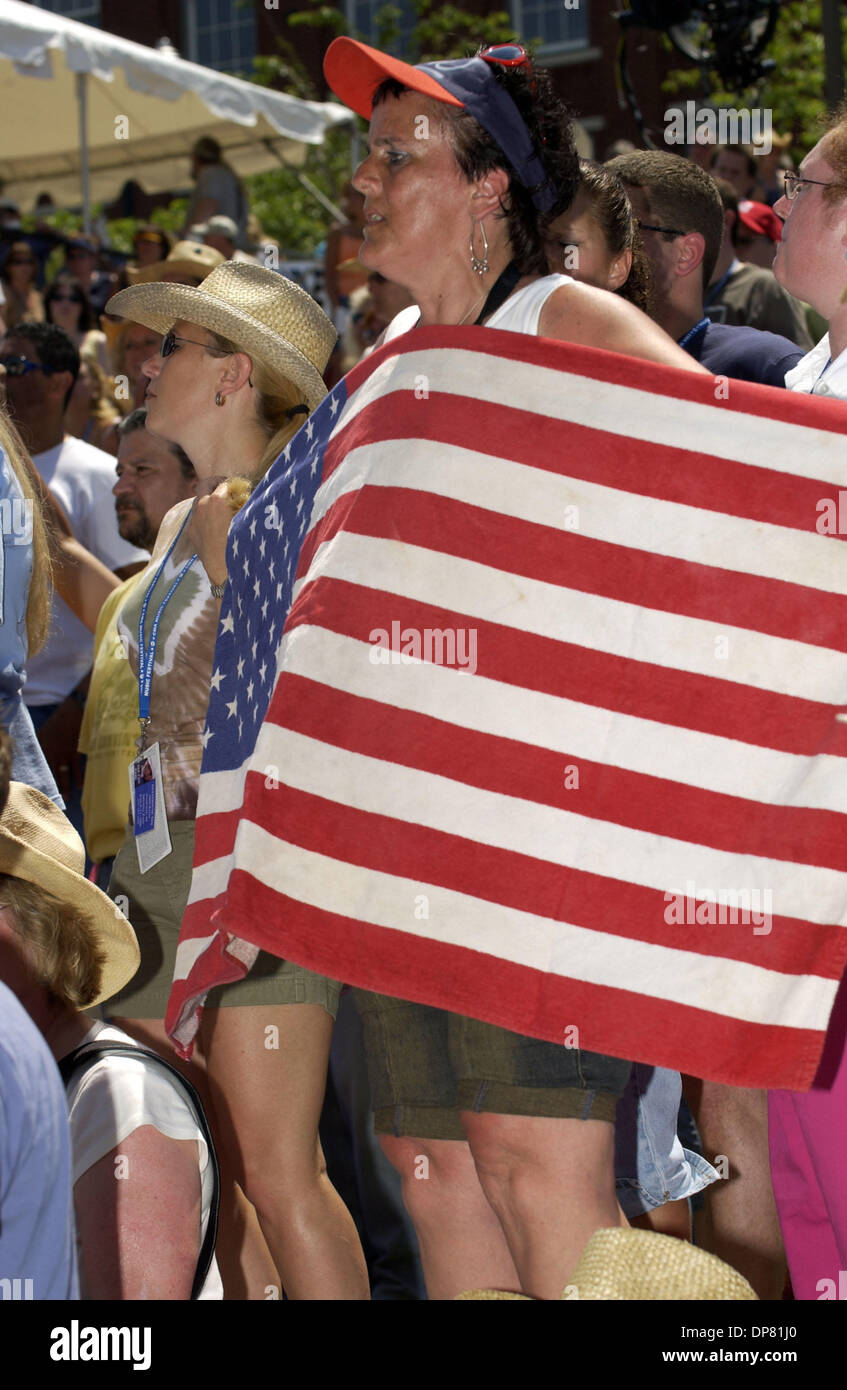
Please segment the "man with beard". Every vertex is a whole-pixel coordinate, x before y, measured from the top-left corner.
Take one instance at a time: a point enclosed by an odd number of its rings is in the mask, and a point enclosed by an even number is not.
[[[117,619],[131,589],[148,574],[146,568],[113,591],[102,608],[95,636],[95,660],[80,738],[80,751],[88,755],[82,800],[88,853],[97,866],[97,883],[105,890],[114,856],[124,837],[128,805],[127,768],[136,752],[135,741],[138,730],[138,689],[117,632]],[[162,519],[173,506],[196,493],[197,481],[193,466],[181,448],[146,429],[146,408],[134,410],[118,427],[117,481],[113,487],[118,528],[123,540],[152,552]]]

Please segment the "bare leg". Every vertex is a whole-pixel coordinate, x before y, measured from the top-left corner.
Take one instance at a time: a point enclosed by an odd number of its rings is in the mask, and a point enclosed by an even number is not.
[[[256,1210],[261,1228],[289,1299],[368,1299],[369,1293],[367,1271],[354,1223],[328,1179],[318,1138],[318,1127],[325,1087],[333,1018],[320,1006],[306,1004],[206,1009],[201,1030],[207,1070],[222,1141],[238,1181]]]
[[[684,1198],[665,1203],[647,1212],[631,1218],[630,1224],[634,1227],[690,1241],[691,1237],[691,1217],[688,1199]]]
[[[404,1201],[417,1233],[429,1300],[448,1300],[471,1289],[488,1287],[519,1293],[521,1284],[500,1224],[482,1190],[468,1144],[460,1141],[380,1136],[382,1148],[402,1178]]]
[[[114,1023],[137,1041],[149,1047],[185,1074],[199,1092],[214,1139],[219,1164],[221,1189],[218,1234],[215,1252],[226,1301],[265,1300],[268,1288],[279,1287],[280,1281],[253,1209],[236,1182],[221,1140],[217,1118],[207,1079],[205,1064],[200,1048],[196,1048],[192,1060],[188,1063],[176,1053],[168,1037],[162,1020],[114,1018]]]
[[[597,1229],[618,1227],[621,1219],[614,1186],[614,1125],[601,1121],[545,1118],[464,1111],[461,1116],[484,1191],[501,1224],[520,1277],[522,1291],[542,1300],[559,1300],[589,1238]]]
[[[685,1091],[700,1131],[706,1158],[729,1176],[707,1189],[705,1212],[695,1219],[697,1243],[723,1259],[746,1277],[762,1300],[780,1300],[785,1283],[786,1263],[771,1182],[768,1141],[766,1092],[685,1078]]]

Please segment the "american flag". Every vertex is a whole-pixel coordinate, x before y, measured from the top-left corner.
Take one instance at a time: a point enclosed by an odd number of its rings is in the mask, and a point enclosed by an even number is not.
[[[194,875],[167,1022],[180,1049],[189,1049],[205,991],[245,973],[259,947],[349,983],[477,1017],[515,1031],[739,1085],[808,1088],[847,955],[847,548],[831,526],[840,501],[847,532],[847,411],[842,405],[494,330],[423,328],[387,344],[347,377],[306,424],[231,526],[228,591],[216,648],[199,805]]]

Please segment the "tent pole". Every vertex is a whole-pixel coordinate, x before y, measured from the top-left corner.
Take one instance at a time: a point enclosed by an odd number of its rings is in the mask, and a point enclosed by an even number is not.
[[[280,153],[275,147],[270,139],[266,138],[263,142],[268,151],[273,154],[283,168],[294,174],[298,181],[321,205],[331,216],[343,222],[345,218],[343,213],[339,207],[324,195],[322,191],[304,174],[288,165]]]
[[[80,166],[82,193],[83,227],[85,234],[90,234],[91,228],[90,185],[89,179],[87,101],[87,74],[79,72],[76,76],[76,93],[78,105],[79,128]]]

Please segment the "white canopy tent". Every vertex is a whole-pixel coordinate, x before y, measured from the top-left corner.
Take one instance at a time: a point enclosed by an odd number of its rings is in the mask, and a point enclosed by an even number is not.
[[[189,150],[199,136],[213,135],[240,176],[303,163],[308,145],[321,144],[329,127],[353,120],[350,112],[336,103],[309,102],[184,61],[172,51],[149,48],[14,0],[0,0],[0,106],[4,129],[0,155],[0,175],[4,193],[28,212],[38,192],[48,191],[57,205],[82,205],[87,228],[92,201],[111,201],[130,176],[151,193],[187,187],[190,182]]]

